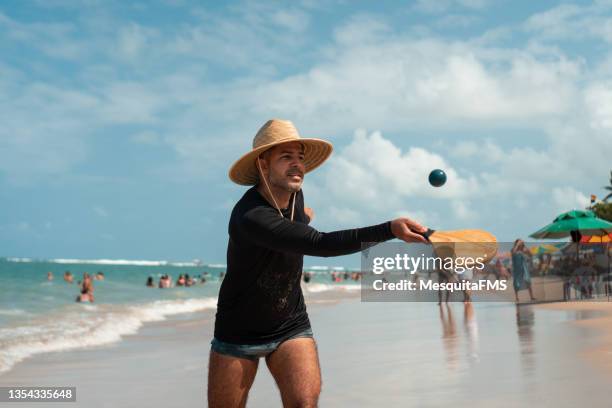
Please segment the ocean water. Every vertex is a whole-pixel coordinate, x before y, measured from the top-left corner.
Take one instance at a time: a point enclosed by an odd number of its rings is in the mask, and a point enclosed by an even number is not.
[[[192,263],[174,263],[150,261],[85,260],[43,260],[0,258],[0,374],[9,370],[18,362],[30,356],[40,353],[103,345],[121,341],[123,336],[136,333],[144,323],[163,320],[173,315],[216,309],[217,297],[221,280],[220,276],[225,270],[225,265],[199,265]],[[357,282],[331,283],[328,269],[314,267],[312,282],[303,286],[305,292],[315,293],[333,290],[360,289]],[[174,283],[180,274],[187,274],[195,278],[204,275],[207,282],[189,287],[177,287],[162,289],[145,287],[147,277],[152,276],[156,285],[163,274],[168,274]],[[78,283],[85,271],[93,275],[99,271],[103,272],[106,278],[102,281],[94,280],[95,303],[75,303],[80,287]],[[64,271],[70,271],[74,277],[74,283],[70,284],[63,280]],[[47,280],[47,272],[52,272],[55,278],[51,281]]]

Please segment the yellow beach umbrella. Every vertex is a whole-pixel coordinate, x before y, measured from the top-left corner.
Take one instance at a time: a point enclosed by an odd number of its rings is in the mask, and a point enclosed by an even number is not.
[[[561,249],[560,248],[554,245],[548,244],[541,244],[537,246],[535,246],[530,248],[530,252],[534,255],[547,254],[551,254],[559,251]]]

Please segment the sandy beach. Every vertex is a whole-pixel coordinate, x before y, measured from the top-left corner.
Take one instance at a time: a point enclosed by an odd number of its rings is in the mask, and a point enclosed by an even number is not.
[[[585,332],[593,333],[598,340],[595,344],[582,352],[581,355],[590,361],[594,366],[603,371],[601,375],[612,376],[612,302],[607,302],[584,301],[580,302],[565,302],[553,303],[537,306],[544,310],[562,311],[574,314],[577,318],[572,324]]]
[[[309,312],[319,347],[324,385],[320,403],[321,407],[436,406],[451,404],[458,406],[524,406],[536,403],[541,406],[570,407],[588,402],[590,406],[608,406],[609,386],[612,376],[612,303],[571,303],[516,307],[508,303],[478,303],[468,306],[458,303],[440,307],[432,303],[362,303],[354,292],[341,300],[329,295],[309,299]],[[206,368],[214,318],[214,310],[176,316],[166,321],[147,324],[138,332],[113,345],[72,351],[42,354],[25,360],[0,377],[0,386],[60,385],[77,387],[77,402],[63,405],[90,407],[184,407],[205,406]],[[281,406],[274,382],[262,361],[247,405],[253,407]]]

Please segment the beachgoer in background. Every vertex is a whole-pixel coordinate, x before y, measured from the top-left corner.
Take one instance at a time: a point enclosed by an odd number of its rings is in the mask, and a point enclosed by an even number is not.
[[[64,276],[64,281],[68,282],[69,283],[73,283],[73,276],[71,272],[69,271],[65,271]]]
[[[548,275],[551,271],[553,267],[552,262],[552,254],[548,253],[544,255],[543,262],[541,268],[541,272],[542,276],[544,276]]]
[[[168,275],[166,274],[165,274],[160,277],[158,288],[169,288],[170,286],[170,279]]]
[[[149,276],[146,282],[146,286],[149,287],[155,287],[154,280],[152,276]]]
[[[441,268],[437,270],[438,278],[438,283],[443,284],[442,288],[443,287],[446,287],[446,284],[451,281],[451,277],[450,272],[444,269]],[[442,292],[444,292],[445,299],[445,303],[448,303],[450,292],[449,290],[438,290],[438,305],[441,306],[442,304]],[[442,315],[442,310],[441,313]]]
[[[310,272],[304,272],[303,275],[303,280],[305,283],[309,283],[311,279],[312,275]]]
[[[84,302],[88,301],[92,303],[94,302],[93,290],[93,282],[91,278],[87,272],[84,272],[82,281],[81,286],[81,292],[79,296],[77,296],[77,302]]]
[[[497,259],[494,266],[493,271],[497,280],[510,278],[511,275],[503,263],[500,259]],[[487,264],[488,267],[491,264]]]
[[[569,277],[564,277],[563,287],[563,291],[564,301],[568,301],[571,300],[571,278]]]
[[[95,280],[99,280],[100,281],[104,280],[105,276],[103,272],[99,271],[98,271],[95,276]]]
[[[528,261],[532,255],[530,251],[526,247],[524,243],[521,239],[517,239],[514,243],[513,247],[511,251],[512,269],[513,285],[515,293],[515,299],[518,304],[519,300],[518,294],[520,290],[527,288],[529,292],[530,298],[532,301],[536,299],[533,295],[531,284],[531,278],[529,270]]]
[[[225,276],[225,272],[221,272],[219,276],[219,279],[222,280],[223,280]]]
[[[195,283],[194,279],[188,274],[186,274],[185,277],[185,286],[189,287],[194,285]]]
[[[52,281],[53,279],[53,274],[50,270],[47,274],[47,279],[48,281]]]
[[[459,282],[466,282],[466,287],[467,287],[474,277],[473,268],[468,268],[466,267],[464,271],[461,273],[457,273],[458,277]],[[467,289],[462,291],[464,296],[464,304],[470,303],[471,301],[471,291]]]
[[[176,282],[176,286],[185,286],[185,278],[183,274],[180,274]]]

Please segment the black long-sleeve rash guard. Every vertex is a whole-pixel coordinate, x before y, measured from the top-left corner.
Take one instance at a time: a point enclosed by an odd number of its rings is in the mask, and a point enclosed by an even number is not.
[[[215,337],[222,341],[237,344],[260,344],[284,340],[310,327],[300,283],[304,255],[323,256],[336,256],[354,253],[362,250],[362,243],[386,241],[393,238],[389,222],[369,227],[323,233],[307,225],[310,221],[304,210],[304,199],[301,191],[296,194],[294,221],[290,221],[291,207],[283,210],[283,218],[254,187],[246,192],[233,209],[229,224],[229,240],[227,254],[227,272],[220,289],[215,326]]]

